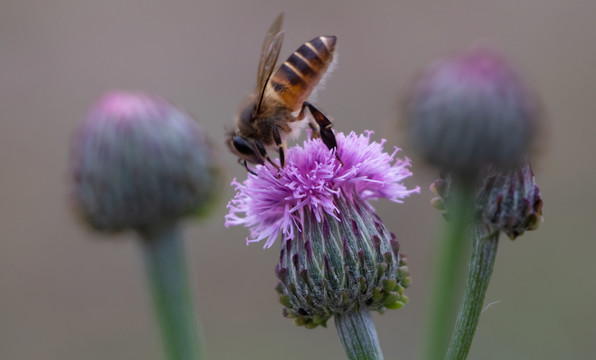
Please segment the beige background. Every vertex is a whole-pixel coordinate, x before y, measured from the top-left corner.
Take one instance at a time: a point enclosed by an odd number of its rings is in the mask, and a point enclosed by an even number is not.
[[[132,233],[112,239],[88,232],[72,217],[67,200],[68,149],[72,133],[92,102],[109,89],[136,89],[162,95],[197,116],[218,147],[227,182],[245,173],[223,146],[224,125],[230,124],[240,101],[254,85],[258,54],[266,28],[280,11],[286,11],[284,58],[308,39],[324,34],[338,35],[339,64],[317,102],[333,118],[338,131],[373,129],[414,159],[414,176],[407,184],[422,186],[423,192],[400,205],[378,202],[379,214],[399,238],[409,257],[414,283],[409,291],[410,303],[403,309],[375,317],[386,359],[412,359],[419,350],[434,239],[441,227],[440,215],[427,204],[431,196],[428,187],[436,173],[415,156],[396,120],[398,103],[413,76],[428,62],[474,43],[489,43],[502,49],[524,71],[533,87],[539,90],[548,111],[546,142],[534,168],[545,200],[545,221],[539,230],[512,242],[503,240],[486,302],[500,301],[483,314],[470,359],[584,359],[596,355],[594,336],[596,290],[594,286],[596,242],[593,229],[596,198],[594,156],[596,73],[596,2],[591,0],[417,1],[271,1],[1,0],[0,13],[0,359],[161,359],[161,349],[146,291],[138,245]],[[274,291],[277,248],[263,250],[259,244],[245,247],[246,229],[224,229],[223,218],[231,190],[227,188],[216,211],[210,219],[187,225],[188,242],[209,359],[344,359],[334,328],[310,330],[299,328],[283,317]]]

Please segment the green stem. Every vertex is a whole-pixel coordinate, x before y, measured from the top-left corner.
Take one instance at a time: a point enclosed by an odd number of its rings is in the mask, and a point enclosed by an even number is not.
[[[365,308],[360,309],[341,314],[338,313],[334,314],[335,324],[338,335],[347,355],[349,360],[383,360],[383,355],[380,346],[375,327],[369,310]]]
[[[453,193],[448,215],[449,219],[446,224],[444,235],[438,245],[430,298],[428,324],[426,337],[423,352],[425,360],[435,360],[443,358],[449,342],[449,338],[454,324],[457,307],[465,269],[465,260],[469,247],[467,232],[467,225],[471,222],[475,203],[474,187],[467,181],[453,181],[452,188]]]
[[[479,226],[475,226],[473,230],[473,246],[468,271],[468,275],[464,297],[456,322],[454,333],[445,359],[452,360],[464,360],[468,355],[480,317],[486,293],[490,280],[497,251],[499,232],[497,231],[487,235],[486,230]]]
[[[184,250],[183,237],[176,223],[171,225],[139,232],[143,239],[144,260],[152,294],[154,305],[160,328],[167,359],[172,360],[198,360],[202,358],[199,348],[198,333],[193,306],[192,293],[189,286]]]

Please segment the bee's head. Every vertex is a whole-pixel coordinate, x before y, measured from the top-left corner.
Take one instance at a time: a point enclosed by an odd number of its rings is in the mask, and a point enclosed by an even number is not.
[[[227,144],[230,149],[234,154],[238,155],[241,159],[253,164],[264,164],[264,157],[262,154],[266,152],[262,145],[258,142],[252,139],[237,135],[233,133],[228,136]]]

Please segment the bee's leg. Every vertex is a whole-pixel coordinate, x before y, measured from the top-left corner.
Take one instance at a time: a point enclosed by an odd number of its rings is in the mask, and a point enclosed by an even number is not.
[[[247,171],[248,172],[256,176],[258,175],[248,167],[247,161],[241,158],[239,158],[238,161],[238,163],[244,167]]]
[[[337,149],[337,142],[334,134],[331,128],[332,124],[328,118],[317,109],[309,102],[304,102],[303,106],[308,108],[312,115],[318,126],[318,131],[313,130],[312,138],[316,138],[320,137],[325,145],[330,149],[335,149],[335,156],[339,163],[343,165],[343,163],[340,158]],[[314,125],[310,124],[312,129],[314,129]]]
[[[269,157],[267,152],[264,146],[260,141],[256,140],[255,139],[255,144],[261,156],[265,159],[271,164],[279,171],[279,166],[273,162],[271,158]]]
[[[298,115],[296,116],[295,121],[298,121],[303,120],[306,114],[305,109],[306,111],[306,104],[310,104],[308,102],[304,102],[300,111]]]
[[[282,168],[285,166],[285,147],[281,139],[281,138],[278,126],[274,126],[273,129],[273,138],[279,150],[279,154],[280,164]]]
[[[304,107],[308,107],[308,108],[317,124],[319,128],[319,130],[317,134],[312,137],[320,136],[324,144],[330,149],[337,148],[337,144],[334,133],[331,128],[332,124],[329,119],[311,104],[308,102],[304,102]]]

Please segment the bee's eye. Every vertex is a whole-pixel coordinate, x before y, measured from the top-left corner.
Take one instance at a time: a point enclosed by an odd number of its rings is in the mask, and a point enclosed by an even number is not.
[[[233,140],[233,144],[236,150],[240,153],[246,155],[254,155],[254,152],[252,148],[246,140],[242,137],[238,136],[234,136]]]

